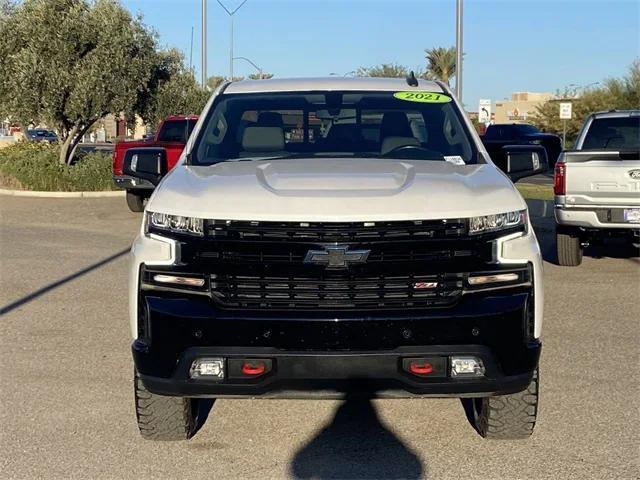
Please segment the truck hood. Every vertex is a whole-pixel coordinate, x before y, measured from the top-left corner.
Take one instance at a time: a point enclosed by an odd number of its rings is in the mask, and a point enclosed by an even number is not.
[[[509,179],[491,164],[471,165],[455,165],[449,162],[340,158],[311,158],[307,159],[236,161],[224,162],[209,166],[192,166],[178,165],[159,185],[148,204],[147,210],[171,214],[217,219],[276,221],[369,221],[459,218],[524,209],[526,204]]]

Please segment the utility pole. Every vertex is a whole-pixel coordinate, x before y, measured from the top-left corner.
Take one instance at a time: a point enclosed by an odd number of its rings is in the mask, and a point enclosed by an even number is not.
[[[462,97],[463,59],[463,0],[456,0],[456,78],[456,85],[455,94],[458,99],[462,104]]]
[[[189,74],[193,74],[192,66],[193,54],[193,46],[194,32],[194,28],[192,25],[191,32],[190,50],[189,61]]]
[[[207,0],[201,0],[202,4],[202,34],[201,57],[201,77],[202,87],[206,89],[207,79]]]
[[[220,1],[222,0],[216,0],[219,5],[223,8],[230,18],[230,40],[229,63],[229,67],[230,75],[229,80],[233,82],[233,63],[234,55],[233,57],[234,41],[234,14],[245,4],[247,0],[243,0],[241,4],[238,7],[231,11]]]

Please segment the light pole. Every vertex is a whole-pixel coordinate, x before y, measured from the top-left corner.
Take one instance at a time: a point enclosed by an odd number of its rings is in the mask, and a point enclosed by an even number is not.
[[[463,77],[462,72],[463,68],[462,64],[463,60],[463,0],[456,0],[456,74],[456,87],[455,92],[458,99],[462,104],[462,79]]]
[[[243,60],[247,62],[255,68],[258,72],[260,76],[260,80],[261,78],[262,80],[263,70],[252,61],[249,59],[245,57],[239,56],[241,57],[233,57],[233,60]]]
[[[233,52],[234,30],[234,14],[245,4],[247,0],[243,0],[241,4],[238,7],[231,11],[220,1],[222,0],[216,0],[219,5],[223,8],[230,18],[230,49],[229,58],[230,76],[229,80],[233,81]]]
[[[201,79],[202,87],[205,88],[207,81],[207,0],[202,0],[201,8],[202,22],[201,43],[202,41],[201,50]]]

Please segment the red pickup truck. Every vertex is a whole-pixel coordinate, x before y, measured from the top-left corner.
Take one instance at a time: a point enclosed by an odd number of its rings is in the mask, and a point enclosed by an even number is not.
[[[115,185],[119,188],[126,190],[126,201],[131,211],[140,212],[144,210],[144,203],[155,187],[148,181],[124,174],[123,165],[126,151],[133,148],[146,147],[161,147],[166,150],[167,166],[169,170],[175,166],[198,119],[196,115],[174,115],[166,118],[160,125],[154,138],[150,140],[140,141],[126,141],[120,142],[115,145],[113,156],[113,177]]]

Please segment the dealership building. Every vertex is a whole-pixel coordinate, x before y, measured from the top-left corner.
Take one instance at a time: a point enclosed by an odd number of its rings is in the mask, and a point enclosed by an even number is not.
[[[535,113],[536,107],[551,99],[556,98],[552,93],[529,92],[513,92],[510,100],[496,101],[492,123],[522,123],[527,122],[529,117]]]

